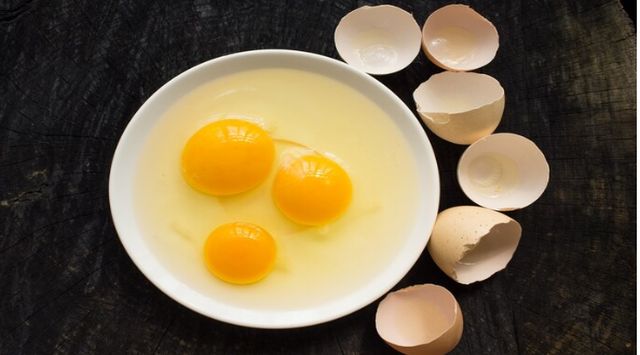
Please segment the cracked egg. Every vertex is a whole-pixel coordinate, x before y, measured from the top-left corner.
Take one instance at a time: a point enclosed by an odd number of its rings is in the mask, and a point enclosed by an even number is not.
[[[413,61],[420,51],[421,35],[420,27],[410,13],[397,7],[389,5],[382,5],[378,6],[364,6],[352,11],[342,18],[335,31],[334,38],[337,50],[341,58],[350,65],[369,74],[390,74],[401,70],[409,65]]]
[[[496,29],[492,23],[467,5],[455,4],[442,7],[431,14],[427,19],[422,30],[422,43],[423,51],[432,62],[445,70],[458,71],[470,71],[481,67],[492,61],[495,56],[499,46],[499,37]]]
[[[427,247],[432,258],[441,270],[454,280],[462,284],[469,284],[487,279],[495,273],[505,268],[512,257],[518,245],[522,230],[520,224],[511,218],[497,211],[475,206],[458,206],[443,211],[438,214],[434,228]]]
[[[500,123],[505,106],[504,90],[498,81],[489,75],[476,73],[446,71],[441,73],[433,75],[413,92],[413,97],[419,114],[422,120],[432,132],[443,139],[456,144],[469,144],[492,133]]]
[[[541,196],[549,182],[549,166],[542,151],[530,140],[522,136],[511,133],[496,133],[483,138],[469,146],[461,156],[457,170],[458,181],[465,194],[473,201],[481,206],[500,211],[509,211],[523,208],[533,203]]]
[[[390,346],[396,350],[405,354],[428,354],[439,355],[449,352],[454,349],[461,339],[463,328],[463,318],[461,309],[454,296],[444,287],[432,284],[422,284],[408,287],[388,294],[378,305],[375,322],[377,331],[381,338]]]

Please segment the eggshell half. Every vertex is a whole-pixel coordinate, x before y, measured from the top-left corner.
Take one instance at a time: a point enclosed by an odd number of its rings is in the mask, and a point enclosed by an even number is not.
[[[539,198],[547,187],[549,180],[549,166],[542,151],[530,140],[520,135],[509,133],[499,133],[487,136],[474,143],[466,149],[460,159],[457,170],[458,180],[463,191],[471,200],[481,206],[501,211],[506,211],[518,209],[528,206]]]
[[[499,46],[499,38],[497,30],[490,21],[466,5],[455,4],[442,7],[434,12],[427,18],[422,31],[422,43],[423,51],[432,62],[443,69],[455,71],[471,71],[483,66],[492,61],[495,56]]]
[[[487,279],[495,273],[505,268],[515,252],[520,239],[522,230],[519,223],[507,216],[497,211],[475,206],[459,206],[442,211],[437,217],[427,248],[435,263],[452,279],[463,284],[469,284]]]
[[[412,93],[420,117],[430,130],[442,139],[458,144],[470,144],[492,133],[500,123],[504,109],[504,90],[498,81],[489,75],[476,73],[458,72],[443,72],[432,76],[424,82]]]
[[[337,50],[342,59],[350,65],[358,69],[371,74],[387,74],[399,71],[409,65],[415,58],[420,51],[421,35],[420,27],[411,14],[397,7],[389,5],[381,5],[379,6],[364,6],[352,11],[342,18],[335,31],[334,38]]]
[[[462,312],[454,296],[446,288],[432,284],[424,284],[409,287],[389,294],[379,303],[376,315],[376,329],[381,338],[396,350],[405,354],[444,354],[454,349],[461,339],[463,328],[463,319]]]

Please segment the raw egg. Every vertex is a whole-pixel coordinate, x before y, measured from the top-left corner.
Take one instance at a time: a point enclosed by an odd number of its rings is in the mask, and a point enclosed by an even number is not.
[[[352,185],[348,174],[337,162],[317,153],[309,153],[294,158],[282,166],[277,173],[273,185],[272,194],[275,204],[288,218],[300,224],[313,226],[322,225],[332,221],[340,216],[348,208],[352,194]]]
[[[143,238],[158,261],[182,283],[208,299],[240,309],[266,311],[281,314],[302,311],[355,292],[386,271],[411,236],[421,203],[416,194],[425,195],[427,191],[420,182],[421,169],[414,161],[413,148],[382,102],[375,102],[353,87],[320,73],[286,68],[261,68],[242,71],[214,79],[188,92],[170,107],[145,139],[136,170],[134,202]],[[186,183],[182,163],[185,144],[198,130],[211,123],[230,125],[228,119],[242,119],[238,124],[263,127],[275,144],[274,159],[267,175],[256,187],[242,193],[221,197],[205,194]],[[315,151],[341,166],[348,175],[353,190],[346,210],[330,223],[317,227],[308,227],[294,222],[275,205],[273,191],[277,173],[281,168],[294,166],[295,159]],[[206,262],[204,247],[213,229],[231,222],[247,222],[261,227],[274,238],[276,246],[275,264],[265,277],[247,286],[226,282],[215,276]],[[354,132],[367,132],[366,136],[354,136]]]
[[[219,196],[231,195],[247,191],[259,185],[269,174],[274,159],[275,151],[274,144],[269,134],[257,125],[247,121],[238,119],[224,119],[208,124],[197,131],[187,142],[182,153],[182,174],[188,184],[197,190],[210,195]]]
[[[272,269],[275,261],[276,251],[276,245],[272,236],[264,229],[254,224],[241,222],[223,224],[211,232],[204,245],[204,257],[206,265],[210,272],[224,281],[236,284],[247,284],[257,282],[266,276]]]

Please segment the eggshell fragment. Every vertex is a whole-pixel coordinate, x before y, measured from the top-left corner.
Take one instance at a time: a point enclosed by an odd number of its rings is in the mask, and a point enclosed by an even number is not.
[[[549,166],[542,151],[530,140],[520,135],[509,133],[499,133],[484,137],[467,148],[461,157],[457,170],[458,180],[463,191],[471,200],[481,206],[501,211],[506,211],[518,209],[528,206],[539,198],[547,187],[549,180]]]
[[[519,223],[504,214],[485,208],[473,206],[459,206],[442,211],[437,217],[427,248],[435,263],[452,279],[463,284],[469,284],[487,279],[495,273],[505,268],[515,252],[521,236],[521,227]]]
[[[470,144],[483,137],[492,133],[500,123],[504,109],[504,90],[498,81],[490,76],[485,74],[461,72],[443,72],[432,76],[424,82],[412,93],[419,115],[430,130],[442,139],[458,144]]]
[[[409,287],[389,294],[379,304],[376,314],[376,329],[381,338],[396,350],[405,354],[444,354],[452,350],[460,341],[463,330],[463,319],[462,312],[454,296],[446,288],[432,284],[424,284]]]
[[[490,21],[466,5],[455,4],[442,7],[434,12],[427,18],[422,31],[422,43],[423,51],[432,62],[443,69],[455,71],[470,71],[483,66],[492,61],[499,47],[499,37],[496,29]]]
[[[397,7],[389,5],[363,6],[349,13],[342,18],[335,31],[334,38],[336,47],[339,54],[348,64],[358,69],[371,74],[387,74],[399,71],[409,65],[415,58],[420,51],[421,35],[420,27],[411,14]]]

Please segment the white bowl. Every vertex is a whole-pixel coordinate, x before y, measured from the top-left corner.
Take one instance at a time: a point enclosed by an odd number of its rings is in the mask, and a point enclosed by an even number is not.
[[[126,128],[116,149],[111,168],[109,186],[110,206],[116,230],[128,254],[144,275],[163,292],[186,307],[211,318],[238,325],[262,328],[290,328],[312,325],[332,320],[356,311],[379,298],[394,286],[411,268],[425,248],[437,214],[440,187],[436,161],[428,138],[411,111],[393,92],[369,76],[337,60],[314,54],[288,50],[258,50],[228,55],[198,65],[177,76],[162,87],[147,100],[134,116]],[[419,180],[424,182],[414,196],[429,196],[419,201],[416,221],[411,233],[395,258],[382,273],[361,288],[337,298],[305,309],[292,311],[250,310],[241,308],[202,294],[172,275],[152,251],[136,218],[134,207],[134,183],[138,161],[145,139],[166,110],[184,94],[205,83],[225,75],[242,71],[270,67],[297,69],[320,74],[351,86],[376,103],[388,114],[407,141],[416,161],[422,162],[416,168]]]

